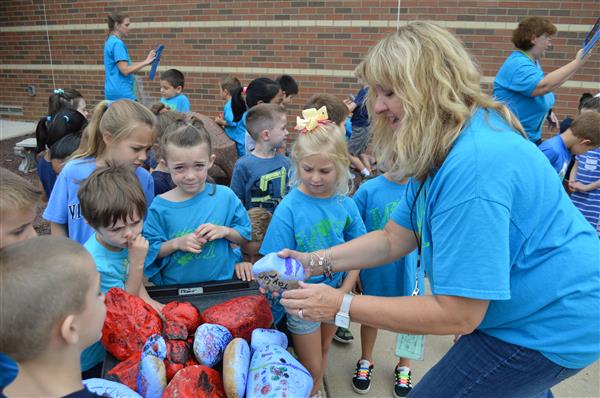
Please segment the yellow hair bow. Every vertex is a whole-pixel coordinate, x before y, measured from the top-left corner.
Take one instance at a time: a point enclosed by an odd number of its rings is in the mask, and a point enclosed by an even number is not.
[[[295,129],[300,131],[301,133],[305,133],[310,132],[315,129],[318,125],[322,124],[328,120],[327,108],[323,105],[320,109],[312,108],[303,110],[302,114],[302,118],[297,117],[297,124]]]

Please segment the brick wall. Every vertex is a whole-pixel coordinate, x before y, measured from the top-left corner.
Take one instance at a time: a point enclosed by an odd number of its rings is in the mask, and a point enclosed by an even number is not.
[[[159,0],[133,1],[45,0],[45,14],[43,1],[6,1],[0,2],[0,105],[22,106],[25,114],[19,119],[34,120],[46,113],[47,97],[53,87],[71,87],[79,89],[92,106],[103,98],[103,45],[106,35],[106,15],[113,10],[124,11],[131,16],[132,30],[126,40],[133,62],[142,60],[150,49],[161,43],[166,45],[160,68],[176,67],[184,71],[186,78],[185,92],[189,96],[193,110],[212,115],[219,113],[223,104],[217,97],[217,82],[227,74],[236,75],[245,83],[259,76],[274,77],[282,73],[292,74],[300,84],[300,94],[291,107],[291,113],[297,113],[300,105],[313,93],[326,91],[344,98],[359,89],[351,72],[371,45],[396,27],[396,0],[380,1],[215,1]],[[573,58],[587,31],[600,13],[600,2],[596,0],[564,1],[464,1],[402,0],[400,21],[433,20],[453,31],[462,39],[481,65],[486,90],[503,61],[513,48],[510,38],[511,31],[522,18],[533,15],[546,16],[560,28],[543,63],[546,74]],[[585,91],[600,91],[600,51],[596,51],[586,65],[571,81],[556,91],[557,99],[556,110],[560,118],[575,113],[579,96]],[[159,98],[158,82],[147,81],[147,68],[141,75],[146,96]],[[37,87],[38,96],[28,97],[25,87],[31,84]],[[48,46],[45,19],[52,53],[52,67]]]

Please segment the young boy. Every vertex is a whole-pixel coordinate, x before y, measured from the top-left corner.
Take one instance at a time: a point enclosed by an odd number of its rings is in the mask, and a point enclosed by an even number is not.
[[[190,112],[190,103],[188,98],[182,93],[184,86],[184,75],[178,70],[174,69],[170,69],[160,74],[160,89],[161,97],[160,101],[173,110],[180,112]]]
[[[571,126],[566,131],[561,134],[542,142],[539,147],[549,160],[552,165],[557,172],[562,181],[565,176],[573,155],[579,155],[596,148],[600,146],[600,114],[593,112],[585,112],[575,118]]]
[[[44,236],[30,239],[2,249],[0,259],[0,268],[2,272],[2,295],[10,299],[10,305],[4,305],[0,314],[0,351],[15,359],[20,367],[19,376],[2,392],[0,397],[45,397],[100,398],[95,394],[90,392],[82,384],[80,374],[80,353],[87,346],[100,339],[106,310],[104,303],[104,297],[99,288],[99,277],[91,257],[81,245],[65,237],[53,236]]]
[[[280,87],[283,93],[283,98],[281,104],[284,108],[291,103],[293,97],[297,95],[299,91],[298,84],[292,76],[288,75],[280,75],[276,80]]]
[[[37,232],[33,229],[33,223],[37,213],[38,207],[42,194],[41,190],[37,188],[23,178],[4,168],[0,168],[0,249],[5,247],[37,236]],[[16,363],[10,358],[4,354],[4,350],[0,350],[0,393],[4,387],[12,382],[18,373],[18,369]]]
[[[283,145],[288,134],[287,127],[287,117],[285,111],[279,105],[266,103],[254,106],[248,112],[246,118],[247,130],[256,143],[255,149],[250,153],[239,159],[235,164],[231,182],[231,188],[240,199],[245,208],[261,207],[272,212],[288,191],[287,175],[290,167],[290,160],[276,150]]]
[[[358,81],[362,86],[352,101],[346,103],[352,113],[351,121],[352,127],[352,133],[348,142],[348,149],[351,156],[358,158],[364,167],[359,169],[361,174],[365,177],[369,177],[371,173],[371,158],[366,153],[371,136],[369,117],[365,101],[368,90],[368,86],[365,85],[359,76]]]
[[[225,103],[222,114],[215,118],[215,122],[221,126],[229,137],[233,137],[237,128],[238,122],[234,121],[234,114],[232,104],[232,90],[241,89],[241,81],[236,77],[230,77],[232,76],[222,79],[218,86],[221,99],[226,102]]]
[[[326,107],[329,119],[334,123],[338,124],[343,131],[346,132],[346,126],[349,113],[349,104],[347,104],[331,94],[317,94],[312,96],[304,106],[304,109],[314,108],[318,109],[324,106]],[[358,156],[349,155],[349,158],[353,167],[359,171],[363,177],[369,177],[371,173],[366,167],[365,165]]]
[[[96,169],[82,184],[78,192],[82,215],[95,232],[84,245],[93,258],[100,276],[101,292],[106,293],[111,287],[119,287],[131,294],[138,296],[159,311],[163,306],[150,298],[143,284],[143,270],[149,244],[141,234],[144,218],[146,214],[146,202],[145,197],[133,170],[126,166],[107,166]],[[98,376],[97,370],[105,355],[104,347],[98,342],[82,352],[82,369],[93,370],[89,375]]]

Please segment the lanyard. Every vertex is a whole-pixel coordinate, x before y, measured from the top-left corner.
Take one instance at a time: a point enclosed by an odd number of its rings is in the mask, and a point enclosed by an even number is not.
[[[417,227],[418,231],[417,246],[417,261],[415,277],[415,286],[411,295],[412,296],[418,296],[420,291],[419,286],[419,280],[421,265],[422,249],[423,241],[423,226],[425,213],[425,209],[427,194],[427,188],[426,186],[423,192],[423,196],[421,196],[421,191],[427,182],[423,182],[419,188],[417,192],[415,200],[417,209]],[[412,221],[412,213],[411,215],[411,223]],[[417,237],[417,234],[414,235]]]
[[[528,58],[538,67],[540,66],[539,63],[539,61],[535,60],[531,57],[531,55],[526,52],[522,50],[517,50],[526,56]]]

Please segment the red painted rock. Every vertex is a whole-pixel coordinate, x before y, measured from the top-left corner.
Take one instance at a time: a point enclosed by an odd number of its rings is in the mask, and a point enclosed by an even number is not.
[[[140,366],[141,354],[141,350],[127,359],[121,362],[106,373],[106,379],[109,380],[118,382],[127,386],[137,392],[137,378]]]
[[[221,375],[216,371],[208,367],[200,365],[193,365],[185,368],[179,371],[170,382],[165,390],[162,398],[226,398],[223,386]]]
[[[251,335],[254,329],[259,328],[269,328],[273,321],[272,314],[269,305],[264,296],[260,295],[252,295],[235,298],[209,308],[204,311],[203,316],[205,322],[224,326],[230,331],[234,338],[240,337],[250,341]]]
[[[167,375],[167,380],[170,381],[176,373],[185,367],[196,365],[198,364],[194,357],[191,344],[186,341],[176,340],[167,340],[167,356],[164,362],[166,367]]]
[[[162,312],[166,320],[173,320],[183,324],[187,327],[188,335],[193,335],[198,326],[204,322],[201,314],[195,306],[188,302],[180,302],[174,301],[165,305]]]
[[[148,337],[154,334],[161,334],[163,330],[162,321],[158,312],[140,298],[129,294],[122,289],[116,288],[111,288],[106,295],[105,302],[107,311],[105,320],[102,331],[102,343],[107,350],[117,359],[123,361],[130,357],[135,353],[140,353]]]

